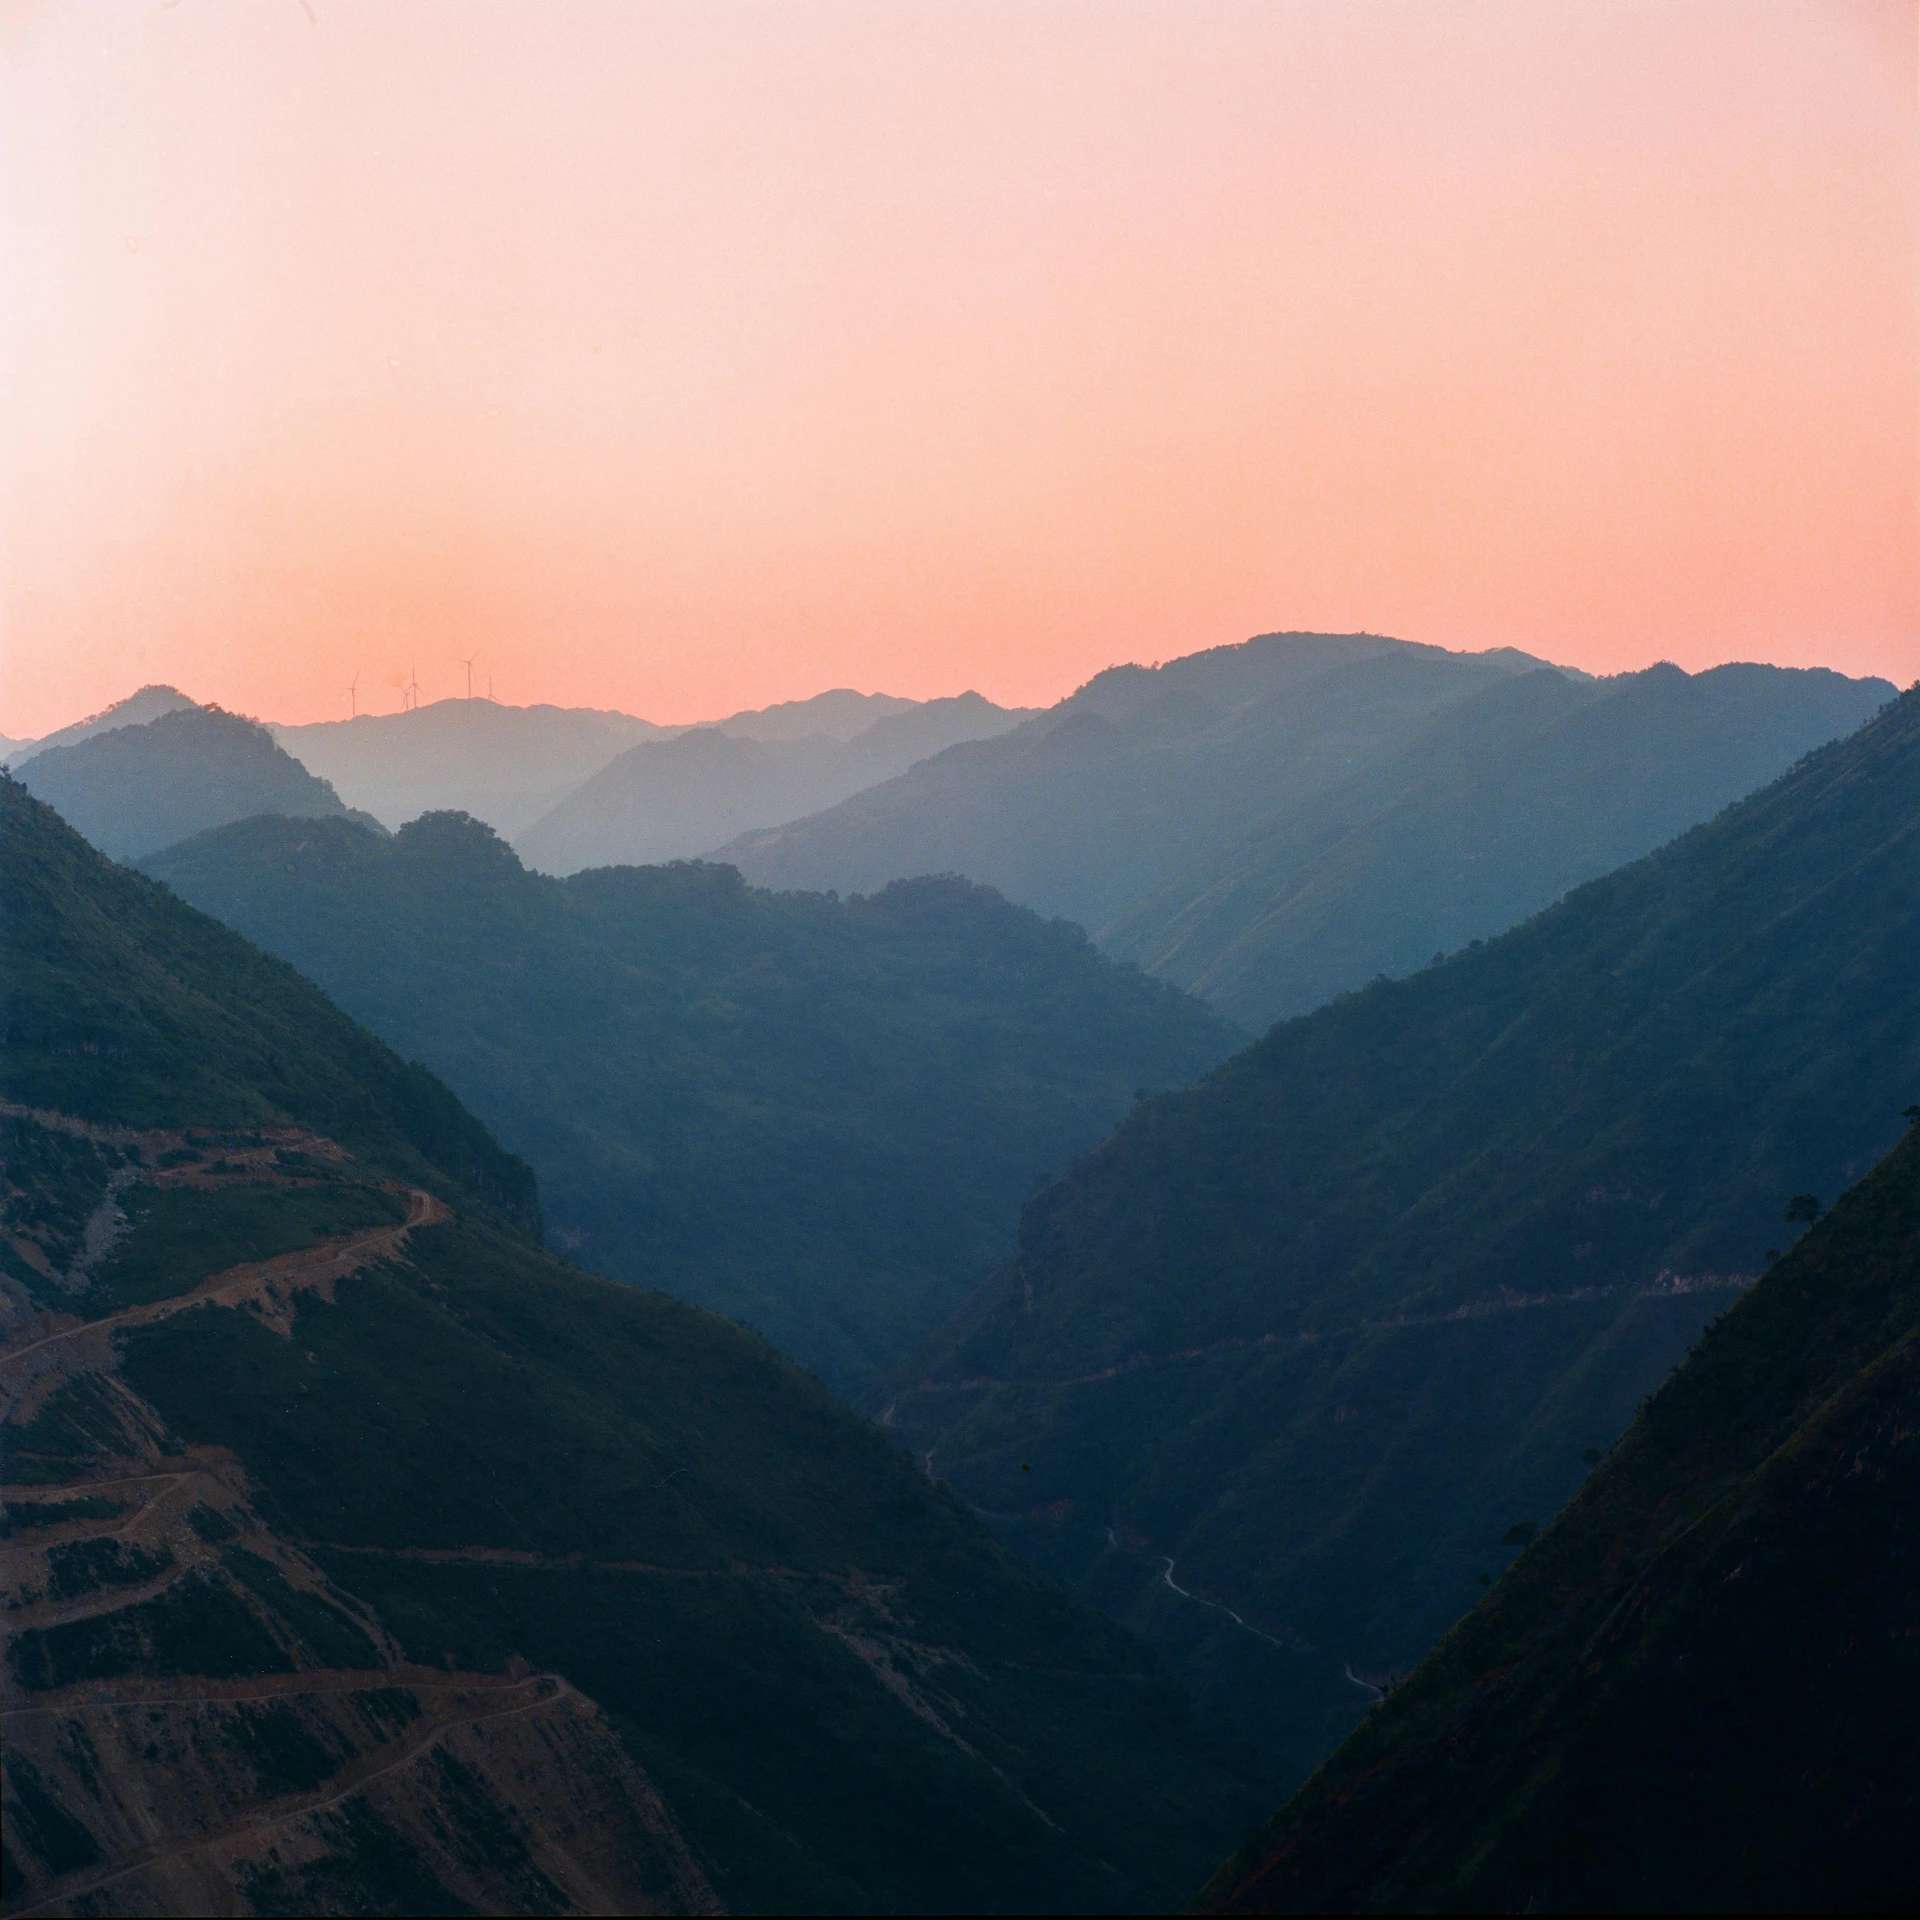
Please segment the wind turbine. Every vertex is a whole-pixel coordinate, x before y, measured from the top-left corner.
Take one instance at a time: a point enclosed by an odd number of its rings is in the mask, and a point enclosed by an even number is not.
[[[403,710],[417,710],[421,691],[417,678],[417,669],[410,667],[410,680],[403,692]]]
[[[350,702],[350,718],[357,717],[357,672],[348,690]]]
[[[466,696],[469,701],[472,697],[472,667],[477,655],[464,658],[462,663],[465,667],[467,676]]]

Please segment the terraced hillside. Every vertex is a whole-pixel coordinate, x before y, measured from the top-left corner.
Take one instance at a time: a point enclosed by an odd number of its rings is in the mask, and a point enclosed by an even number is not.
[[[5,1911],[594,1911],[1132,1907],[1180,1898],[1250,1815],[1247,1778],[1131,1641],[1003,1552],[911,1463],[747,1333],[694,1307],[570,1271],[538,1248],[531,1183],[437,1084],[364,1034],[294,972],[90,849],[14,783],[0,783],[0,890],[7,922],[3,1415],[7,1594]]]

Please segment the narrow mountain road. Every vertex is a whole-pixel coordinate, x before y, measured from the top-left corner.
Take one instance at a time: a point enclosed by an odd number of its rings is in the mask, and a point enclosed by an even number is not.
[[[412,1230],[452,1219],[451,1209],[425,1189],[408,1189],[408,1215],[401,1224],[338,1236],[265,1261],[238,1265],[205,1279],[178,1296],[128,1308],[95,1320],[80,1320],[11,1351],[0,1352],[0,1369],[11,1368],[43,1350],[91,1335],[107,1335],[120,1328],[150,1324],[203,1305],[260,1306],[269,1325],[289,1335],[293,1295],[310,1287],[324,1290],[365,1265],[399,1254]]]

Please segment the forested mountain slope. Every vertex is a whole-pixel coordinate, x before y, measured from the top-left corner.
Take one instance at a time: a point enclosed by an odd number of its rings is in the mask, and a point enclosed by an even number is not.
[[[1000,741],[954,749],[820,814],[728,842],[715,854],[763,886],[870,890],[895,877],[950,870],[995,886],[1018,902],[1081,921],[1105,950],[1189,989],[1255,1031],[1375,977],[1407,973],[1439,952],[1502,932],[1573,886],[1647,852],[1785,770],[1798,756],[1861,725],[1895,689],[1826,672],[1734,665],[1691,677],[1668,665],[1599,682],[1507,650],[1470,656],[1363,635],[1284,634],[1147,668],[1114,668]]]
[[[348,810],[333,789],[281,749],[262,725],[222,710],[188,705],[147,722],[96,732],[72,745],[50,747],[25,761],[17,777],[95,845],[114,858],[131,859],[218,825],[264,813],[304,816],[345,815]]]
[[[1547,1518],[1581,1481],[1583,1452],[1607,1444],[1707,1320],[1785,1243],[1788,1197],[1848,1186],[1885,1151],[1920,1071],[1920,690],[1721,817],[1480,948],[1281,1025],[1192,1090],[1155,1098],[1023,1215],[1018,1254],[885,1395],[886,1417],[960,1490],[1045,1563],[1165,1637],[1199,1635],[1179,1656],[1199,1675],[1217,1662],[1223,1707],[1255,1699],[1263,1671],[1293,1689],[1316,1655],[1335,1680],[1405,1668],[1467,1607],[1512,1527]],[[1160,1576],[1166,1558],[1180,1585],[1225,1604],[1291,1650],[1286,1660],[1221,1615],[1175,1601]],[[1310,1687],[1298,1707],[1302,1764],[1329,1726]]]
[[[111,866],[12,781],[0,781],[0,898],[6,931],[4,1325],[5,1835],[6,1909],[355,1912],[1143,1908],[1180,1898],[1246,1802],[1246,1786],[1128,1638],[1011,1558],[909,1461],[749,1334],[692,1306],[567,1270],[527,1237],[531,1184],[441,1085],[357,1028],[306,981],[140,876]]]
[[[790,729],[834,695],[765,716],[752,715],[630,747],[513,839],[524,860],[541,871],[563,876],[593,866],[654,863],[693,856],[750,827],[775,825],[832,804],[955,744],[1004,734],[1024,716],[970,694],[900,707],[844,740],[822,732],[792,738]]]
[[[1592,682],[1544,670],[1501,681],[1443,711],[1393,756],[1292,805],[1101,932],[1104,949],[1202,995],[1240,1022],[1258,1030],[1382,974],[1402,976],[1443,953],[1506,930],[1575,886],[1637,858],[1774,778],[1805,752],[1855,729],[1896,691],[1888,684],[1817,671],[1734,664],[1692,676],[1666,665]]]
[[[963,882],[926,880],[853,901],[751,892],[730,868],[606,868],[559,881],[528,872],[493,834],[458,815],[416,821],[389,843],[348,826],[266,819],[242,824],[155,857],[146,870],[307,973],[384,1039],[430,1066],[539,1170],[550,1226],[581,1263],[736,1315],[847,1391],[894,1363],[959,1304],[1010,1250],[1021,1201],[1106,1134],[1140,1089],[1185,1084],[1222,1058],[1240,1036],[1193,1000],[1101,957],[1075,928],[1045,922]]]
[[[1920,1126],[1705,1336],[1563,1513],[1470,1614],[1211,1884],[1207,1911],[1904,1910],[1920,1880],[1920,1327]]]

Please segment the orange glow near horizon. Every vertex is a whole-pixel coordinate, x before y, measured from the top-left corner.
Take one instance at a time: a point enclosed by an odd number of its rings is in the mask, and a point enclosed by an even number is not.
[[[1113,660],[1157,660],[1274,628],[1363,629],[1468,649],[1512,644],[1594,670],[1754,659],[1920,675],[1920,58],[1913,0],[1501,0],[803,5],[560,0],[187,0],[41,6],[0,14],[8,316],[0,343],[0,731],[38,735],[156,680],[267,718],[305,720],[395,709],[413,667],[429,701],[491,680],[497,696],[696,720],[836,686],[1045,704]]]

